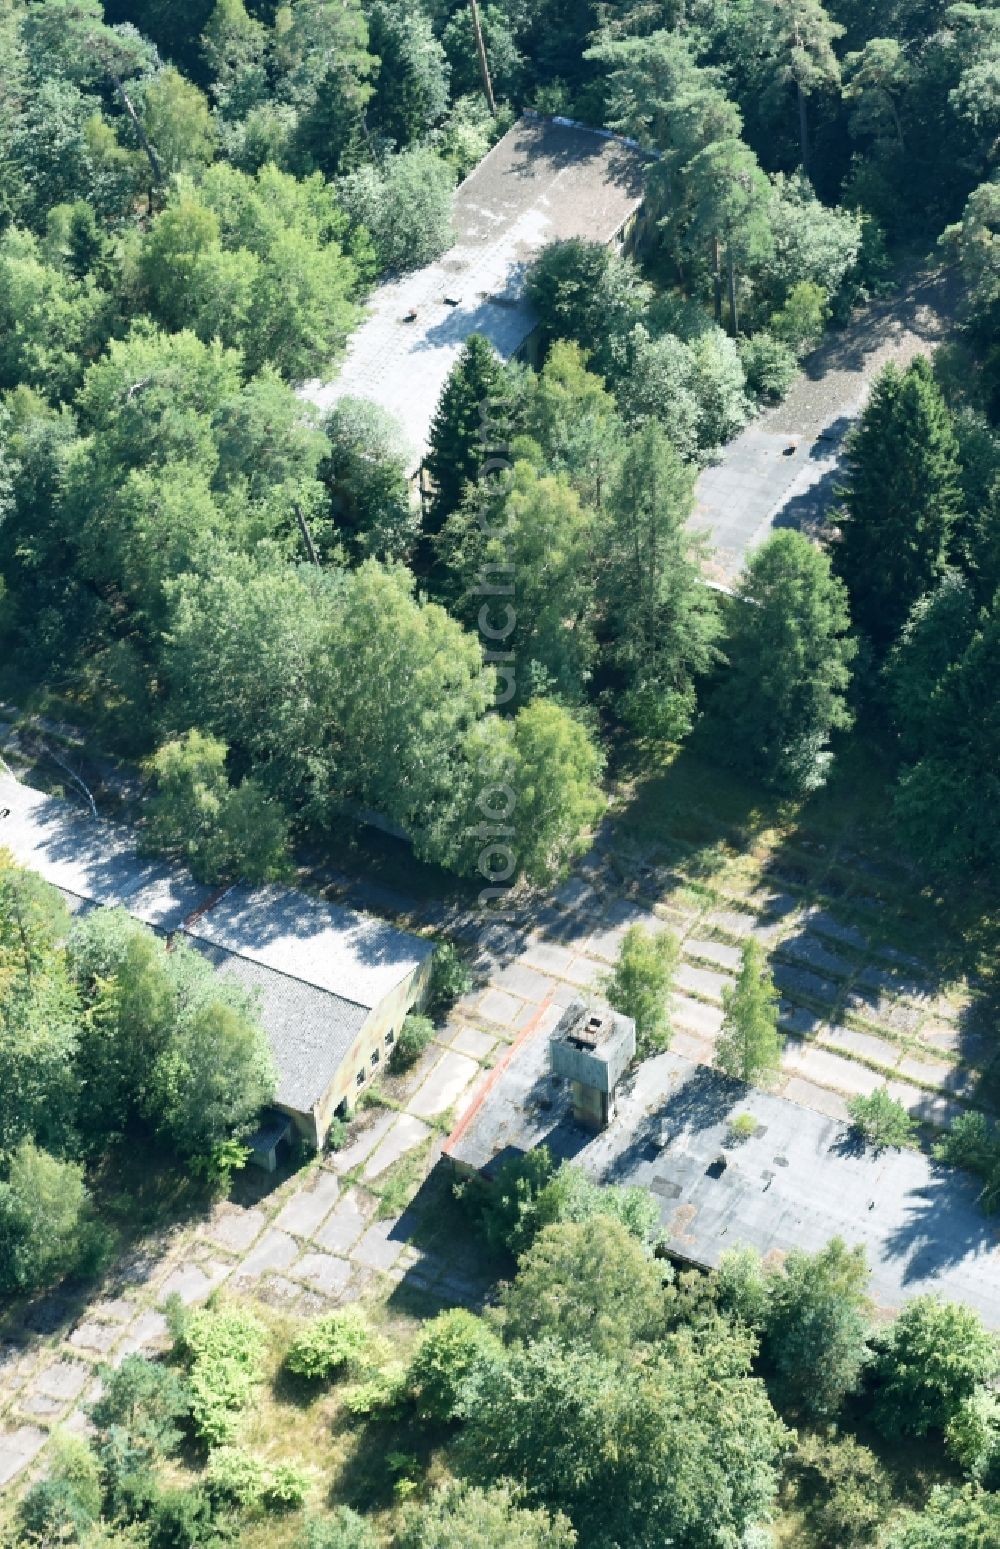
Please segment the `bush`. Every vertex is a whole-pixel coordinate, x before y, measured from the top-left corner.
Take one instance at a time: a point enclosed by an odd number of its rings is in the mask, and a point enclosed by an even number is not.
[[[949,1422],[945,1432],[945,1446],[948,1454],[968,1477],[979,1483],[994,1484],[1000,1457],[1000,1403],[995,1393],[984,1388],[977,1388],[970,1396],[963,1400]]]
[[[957,1117],[945,1137],[933,1146],[932,1151],[935,1160],[967,1171],[983,1179],[984,1185],[980,1195],[980,1203],[987,1212],[995,1211],[1000,1200],[1000,1137],[981,1112],[971,1112]]]
[[[912,1145],[916,1124],[902,1104],[890,1096],[887,1086],[874,1091],[870,1096],[858,1096],[848,1101],[848,1111],[853,1125],[869,1146],[878,1151],[888,1148],[902,1148]]]
[[[807,1520],[818,1549],[860,1549],[875,1542],[879,1528],[891,1504],[892,1494],[888,1479],[874,1454],[867,1448],[846,1437],[838,1441],[826,1441],[812,1435],[801,1442],[794,1462],[803,1478]]]
[[[101,1443],[113,1431],[126,1439],[130,1450],[151,1461],[158,1461],[176,1452],[183,1438],[181,1424],[190,1413],[190,1396],[184,1381],[176,1370],[137,1354],[129,1354],[117,1368],[102,1371],[102,1394],[90,1410],[90,1418]]]
[[[262,1464],[252,1454],[241,1448],[232,1446],[223,1446],[211,1451],[204,1475],[206,1486],[212,1498],[224,1504],[246,1509],[254,1506],[261,1500],[264,1492],[264,1470]]]
[[[433,1024],[427,1017],[419,1015],[408,1015],[405,1020],[393,1047],[390,1059],[390,1069],[394,1072],[401,1072],[410,1069],[418,1060],[432,1040],[434,1032]]]
[[[443,1424],[458,1418],[463,1384],[480,1361],[499,1358],[502,1353],[501,1341],[483,1321],[464,1309],[456,1308],[441,1313],[424,1330],[411,1360],[407,1374],[407,1383],[422,1419]]]
[[[58,1432],[49,1450],[49,1471],[46,1478],[35,1483],[23,1498],[18,1509],[19,1541],[42,1545],[74,1542],[83,1537],[100,1515],[102,1498],[99,1463],[94,1453],[80,1438]]]
[[[353,1416],[359,1418],[369,1418],[375,1416],[387,1417],[399,1410],[405,1400],[407,1392],[406,1371],[402,1364],[394,1362],[373,1374],[369,1379],[346,1392],[343,1400],[345,1409]]]
[[[362,1517],[347,1506],[336,1507],[331,1515],[310,1520],[301,1539],[297,1541],[297,1549],[377,1549],[377,1541],[373,1530]]]
[[[180,1350],[189,1362],[189,1384],[192,1422],[197,1435],[208,1447],[219,1447],[232,1440],[238,1415],[250,1404],[255,1388],[261,1379],[268,1340],[267,1331],[249,1311],[235,1306],[218,1310],[207,1308],[194,1313],[185,1324]]]
[[[902,1310],[883,1342],[875,1370],[877,1385],[875,1419],[885,1434],[922,1436],[933,1430],[947,1430],[979,1387],[992,1379],[1000,1369],[1000,1352],[995,1337],[985,1329],[974,1310],[927,1295],[912,1299]]]
[[[335,1374],[362,1373],[376,1362],[380,1344],[358,1308],[349,1307],[315,1319],[299,1332],[288,1351],[285,1364],[290,1372],[309,1381],[327,1380]]]
[[[84,1183],[82,1167],[75,1163],[61,1161],[26,1140],[12,1153],[7,1182],[0,1182],[0,1292],[19,1293],[39,1290],[71,1274],[89,1275],[97,1271],[110,1250],[110,1236],[93,1217],[89,1193]]]
[[[731,1138],[735,1141],[742,1141],[750,1138],[758,1132],[759,1122],[756,1117],[748,1113],[740,1113],[729,1118],[727,1127]]]
[[[149,1549],[190,1549],[194,1546],[212,1546],[218,1542],[218,1535],[214,1532],[211,1503],[207,1495],[203,1490],[177,1488],[165,1491],[152,1502],[149,1523]]]
[[[798,362],[794,351],[788,344],[766,331],[762,331],[739,343],[739,352],[746,376],[748,388],[759,398],[777,402],[784,398],[798,374]]]
[[[435,1019],[443,1019],[458,999],[469,990],[472,982],[471,972],[454,945],[447,941],[442,941],[435,947],[432,962],[427,1008],[429,1015]]]
[[[271,1509],[293,1510],[303,1506],[312,1486],[312,1471],[306,1466],[290,1460],[273,1464],[266,1472],[262,1498]]]

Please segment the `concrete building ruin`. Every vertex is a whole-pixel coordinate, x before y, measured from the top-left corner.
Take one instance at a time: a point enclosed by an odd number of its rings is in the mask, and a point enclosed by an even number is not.
[[[615,1112],[615,1098],[617,1087],[636,1054],[636,1030],[634,1020],[605,1006],[589,1007],[578,999],[567,1007],[551,1035],[549,1049],[551,1073],[569,1081],[574,1119],[583,1127],[597,1132],[606,1128]]]

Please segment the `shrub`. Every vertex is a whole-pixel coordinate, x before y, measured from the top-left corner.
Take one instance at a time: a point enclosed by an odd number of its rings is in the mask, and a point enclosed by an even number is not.
[[[341,1150],[346,1142],[349,1130],[349,1125],[345,1120],[335,1116],[331,1121],[326,1135],[326,1146],[329,1151],[334,1152]]]
[[[503,1350],[499,1339],[481,1319],[459,1307],[442,1313],[425,1328],[409,1365],[406,1379],[422,1419],[446,1424],[459,1416],[462,1387],[469,1375],[480,1362],[499,1357]]]
[[[367,1380],[345,1393],[343,1401],[348,1413],[359,1418],[367,1418],[377,1415],[388,1416],[400,1408],[407,1394],[406,1370],[401,1363],[391,1363],[381,1370],[377,1371]]]
[[[447,941],[442,941],[435,947],[432,962],[427,1009],[432,1018],[441,1019],[449,1012],[456,1001],[469,990],[472,982],[471,972],[454,945]]]
[[[213,1528],[211,1503],[206,1493],[198,1489],[175,1488],[165,1491],[152,1502],[149,1521],[149,1549],[192,1549],[192,1546],[213,1545],[219,1540]]]
[[[747,1113],[741,1113],[728,1118],[728,1129],[732,1139],[738,1141],[746,1140],[756,1134],[760,1124],[754,1115]]]
[[[35,1483],[25,1495],[18,1509],[19,1541],[42,1545],[74,1542],[83,1537],[100,1515],[102,1498],[99,1462],[93,1451],[76,1436],[57,1433],[49,1451],[49,1471],[46,1478]]]
[[[932,1430],[947,1430],[970,1397],[1000,1369],[1000,1353],[995,1337],[986,1330],[974,1310],[927,1295],[912,1299],[902,1310],[883,1342],[875,1370],[878,1387],[875,1408],[875,1419],[886,1435],[923,1435]]]
[[[818,1549],[859,1549],[874,1542],[892,1499],[889,1482],[875,1455],[867,1448],[847,1437],[837,1441],[826,1441],[811,1435],[801,1442],[794,1461],[802,1476],[806,1503],[806,1516]]]
[[[249,1311],[234,1306],[219,1310],[207,1308],[194,1313],[184,1328],[181,1351],[189,1363],[189,1384],[192,1422],[197,1435],[208,1447],[219,1447],[232,1440],[238,1415],[250,1403],[254,1389],[261,1379],[268,1338],[267,1331]]]
[[[83,1180],[83,1168],[76,1163],[61,1161],[28,1141],[22,1141],[10,1158],[7,1182],[0,1182],[0,1292],[28,1292],[44,1288],[71,1274],[94,1274],[111,1249],[109,1235],[93,1217],[89,1193]]]
[[[966,1475],[977,1482],[994,1484],[1000,1456],[1000,1402],[994,1392],[980,1387],[962,1401],[946,1427],[945,1436],[946,1451]]]
[[[297,1543],[296,1549],[377,1549],[377,1541],[373,1530],[364,1519],[349,1507],[341,1506],[334,1509],[331,1515],[310,1520],[301,1539]]]
[[[175,1369],[137,1354],[130,1354],[114,1369],[102,1370],[102,1393],[89,1412],[100,1444],[113,1432],[125,1439],[131,1452],[151,1461],[157,1461],[176,1452],[183,1438],[181,1424],[190,1413],[190,1397],[185,1381]]]
[[[261,1500],[264,1490],[264,1470],[262,1464],[250,1453],[240,1447],[223,1446],[211,1451],[204,1475],[206,1486],[212,1498],[225,1504],[243,1508],[253,1507]]]
[[[849,1101],[848,1110],[852,1123],[868,1145],[877,1151],[891,1147],[901,1148],[912,1145],[916,1124],[900,1101],[891,1097],[886,1086],[867,1096],[858,1096]]]
[[[309,1381],[327,1380],[335,1374],[361,1373],[376,1363],[381,1343],[371,1331],[362,1313],[354,1306],[315,1319],[299,1332],[288,1351],[285,1364],[290,1372]]]
[[[263,1493],[264,1502],[273,1509],[293,1510],[303,1506],[312,1485],[312,1471],[305,1465],[292,1461],[285,1461],[273,1464],[266,1472]]]
[[[981,1112],[970,1112],[955,1119],[944,1139],[935,1144],[932,1151],[935,1160],[963,1169],[983,1179],[983,1188],[979,1197],[983,1209],[992,1213],[1000,1202],[1000,1137]]]
[[[784,398],[798,373],[798,362],[794,351],[788,344],[766,331],[762,331],[740,343],[739,352],[746,376],[748,388],[759,398],[777,402]]]
[[[411,1068],[429,1045],[433,1037],[434,1029],[429,1018],[419,1015],[408,1015],[405,1020],[394,1045],[390,1059],[390,1069],[395,1072],[401,1072]]]

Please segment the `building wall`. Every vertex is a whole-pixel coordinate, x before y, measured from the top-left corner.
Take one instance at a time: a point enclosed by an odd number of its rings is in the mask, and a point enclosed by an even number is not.
[[[389,1058],[393,1043],[409,1011],[423,1004],[429,987],[431,960],[429,955],[427,960],[410,975],[371,1012],[323,1098],[310,1115],[292,1115],[298,1127],[310,1142],[318,1148],[323,1144],[332,1118],[342,1102],[352,1109],[360,1094],[383,1069]]]

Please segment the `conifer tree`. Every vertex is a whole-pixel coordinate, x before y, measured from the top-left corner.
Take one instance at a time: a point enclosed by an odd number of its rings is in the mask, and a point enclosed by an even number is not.
[[[741,969],[735,986],[723,992],[724,1021],[716,1049],[716,1064],[725,1074],[749,1084],[765,1084],[775,1076],[779,1068],[783,1040],[777,1029],[778,999],[771,973],[766,965],[761,946],[750,938],[743,947]]]
[[[458,508],[466,485],[475,479],[483,465],[505,439],[506,408],[509,396],[502,364],[486,337],[475,333],[469,337],[445,384],[431,428],[430,447],[426,465],[435,489],[425,514],[424,531],[429,537],[439,532],[447,517]]]
[[[850,623],[845,587],[832,574],[827,556],[800,533],[780,530],[752,556],[740,582],[735,605],[730,609],[724,652],[731,666],[715,695],[712,708],[720,757],[771,786],[795,792],[820,785],[830,756],[826,749],[831,730],[848,728],[851,718],[845,699],[856,644],[847,634]]]
[[[950,531],[960,510],[958,447],[948,410],[926,359],[918,356],[904,373],[890,363],[878,379],[852,439],[850,477],[840,518],[842,537],[834,549],[834,569],[847,584],[855,626],[868,636],[881,654],[898,635],[915,601],[933,587],[945,570]]]

